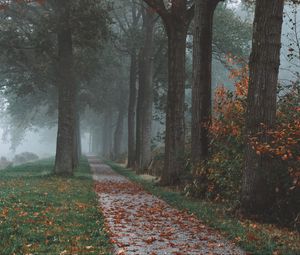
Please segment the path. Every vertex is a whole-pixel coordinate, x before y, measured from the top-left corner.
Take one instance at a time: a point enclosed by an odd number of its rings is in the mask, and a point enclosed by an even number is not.
[[[206,226],[193,216],[187,213],[174,209],[165,202],[143,190],[140,186],[130,181],[124,177],[116,173],[108,166],[103,164],[98,160],[94,158],[89,159],[96,183],[95,188],[98,194],[100,206],[105,218],[107,228],[116,250],[115,254],[124,255],[147,255],[200,255],[208,254],[212,255],[223,254],[245,254],[233,244],[225,240],[217,233]]]

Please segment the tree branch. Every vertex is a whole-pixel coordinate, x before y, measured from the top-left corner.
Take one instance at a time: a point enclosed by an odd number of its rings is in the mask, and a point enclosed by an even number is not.
[[[164,21],[167,21],[169,16],[169,12],[167,10],[163,1],[164,0],[144,0],[145,2],[159,14]]]

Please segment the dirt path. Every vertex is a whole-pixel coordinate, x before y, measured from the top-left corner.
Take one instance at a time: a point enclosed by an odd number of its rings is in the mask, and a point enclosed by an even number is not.
[[[233,244],[226,241],[217,233],[201,223],[199,220],[187,213],[176,210],[160,199],[150,194],[124,177],[116,173],[108,166],[103,164],[98,160],[94,158],[89,159],[96,183],[95,188],[99,198],[99,202],[106,221],[106,225],[110,235],[111,239],[115,246],[115,254],[124,255],[147,255],[175,255],[230,254],[245,254]]]

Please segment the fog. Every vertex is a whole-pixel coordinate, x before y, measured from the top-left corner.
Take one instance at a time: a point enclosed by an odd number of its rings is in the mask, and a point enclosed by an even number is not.
[[[53,156],[55,152],[56,140],[56,130],[54,129],[49,130],[47,129],[41,130],[37,132],[26,132],[25,138],[21,142],[21,144],[17,147],[15,151],[11,149],[11,143],[8,137],[3,137],[5,132],[3,129],[0,129],[0,136],[2,137],[2,141],[0,145],[0,156],[3,156],[10,160],[17,154],[24,152],[31,152],[37,154],[40,158],[44,158]]]
[[[38,126],[29,122],[29,128],[25,126],[20,143],[14,150],[12,147],[12,138],[13,134],[7,134],[4,119],[0,119],[0,136],[2,140],[0,144],[0,156],[4,156],[11,160],[17,154],[24,152],[31,152],[36,154],[41,158],[54,156],[56,148],[57,127],[52,124],[47,127],[48,119],[44,123],[42,117],[37,117],[42,119],[38,121]],[[290,45],[291,41],[295,40],[298,31],[296,26],[293,26],[300,17],[300,12],[294,15],[295,10],[293,6],[287,5],[285,9],[285,14],[282,37],[282,50],[281,59],[280,80],[287,85],[299,78],[299,75],[297,75],[298,69],[299,56],[292,61],[287,56],[290,52],[290,48],[296,45]],[[87,154],[91,149],[91,127],[96,124],[100,126],[104,122],[102,108],[97,114],[92,117],[87,117],[88,120],[80,124],[84,127],[87,126],[87,129],[82,128],[81,137],[82,151]],[[212,83],[214,88],[222,83],[229,88],[233,89],[233,81],[228,78],[229,74],[228,70],[218,59],[213,58]],[[157,120],[153,120],[152,136],[153,140],[159,134],[164,133],[164,119],[163,106],[159,100],[163,101],[165,81],[164,77],[160,80],[158,79],[157,84],[162,87],[162,92],[159,96],[158,103],[160,109],[155,108],[152,112],[160,118]],[[121,58],[126,60],[122,64],[122,68],[118,67],[113,73],[118,73],[119,77],[112,77],[117,80],[111,80],[107,81],[107,76],[101,77],[96,74],[96,83],[100,81],[102,87],[101,96],[108,99],[111,95],[106,92],[110,88],[110,84],[122,81],[123,85],[127,86],[128,80],[124,84],[123,80],[129,78],[122,74],[122,69],[129,69],[129,64],[125,57]],[[242,5],[240,1],[234,1],[227,5],[227,7],[233,9],[240,19],[251,24],[253,14]],[[126,143],[127,129],[126,116],[123,116],[125,122],[124,134],[122,141],[122,150],[126,150]],[[190,92],[191,79],[187,83],[189,87],[186,90],[186,103],[190,106],[191,98],[191,90]],[[103,73],[112,71],[108,68],[116,68],[114,62],[113,67],[111,67],[108,59],[105,67],[101,66],[101,60],[99,65]],[[106,104],[112,104],[115,108],[114,101],[118,101],[118,95],[113,95],[112,99],[109,99]],[[99,93],[96,86],[91,89],[91,94]],[[188,56],[191,66],[192,52],[188,50]],[[117,86],[111,93],[117,94],[119,88]],[[116,125],[116,112],[112,125],[114,128]],[[117,59],[120,58],[119,53],[115,53]],[[128,92],[125,88],[125,96],[128,97]],[[107,107],[102,105],[94,107]],[[39,111],[38,107],[34,111]],[[43,109],[42,114],[46,114]],[[158,144],[163,144],[161,140]],[[192,38],[188,41],[192,42]],[[101,130],[98,134],[102,134]],[[252,43],[249,40],[249,45]],[[109,85],[102,85],[107,83]],[[44,105],[39,108],[42,109]],[[97,120],[94,118],[100,118]]]
[[[39,156],[39,158],[46,158],[53,157],[55,154],[56,146],[56,142],[57,128],[50,129],[42,129],[35,131],[29,131],[25,132],[25,136],[18,147],[14,151],[11,147],[10,137],[5,135],[5,131],[2,129],[0,129],[0,135],[1,139],[0,148],[0,157],[5,157],[9,160],[12,160],[15,155],[25,152],[30,152],[35,154]],[[81,139],[83,153],[88,153],[89,149],[88,139],[89,133],[83,133]]]

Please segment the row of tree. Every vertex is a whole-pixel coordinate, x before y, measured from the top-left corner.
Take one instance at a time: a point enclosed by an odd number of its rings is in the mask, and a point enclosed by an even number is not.
[[[168,38],[168,63],[169,69],[167,107],[164,168],[162,179],[162,183],[170,185],[176,184],[179,180],[180,173],[184,168],[184,152],[185,146],[184,137],[184,103],[185,69],[186,38],[190,22],[195,14],[193,34],[194,41],[193,46],[193,71],[192,104],[191,147],[191,159],[193,167],[197,167],[209,157],[209,134],[208,129],[211,118],[211,76],[213,19],[215,8],[220,1],[203,0],[192,3],[188,1],[171,1],[167,7],[163,1],[145,0],[161,17],[164,23]],[[276,117],[276,104],[278,76],[280,61],[281,35],[284,1],[280,0],[273,1],[261,0],[256,2],[252,50],[249,67],[250,72],[249,83],[248,104],[246,124],[247,136],[252,137],[262,132],[262,124],[269,129],[274,128]],[[268,185],[275,161],[266,156],[258,155],[249,142],[246,149],[246,158],[242,189],[242,206],[247,212],[263,211],[271,205],[274,188]],[[260,142],[269,139],[266,135],[260,135]]]
[[[141,174],[149,166],[152,156],[152,143],[153,107],[165,115],[164,166],[161,176],[161,185],[177,185],[185,168],[186,124],[186,97],[187,72],[192,73],[191,100],[191,158],[192,168],[197,169],[209,159],[211,152],[209,130],[212,114],[212,64],[214,52],[222,62],[230,48],[247,54],[247,38],[238,43],[240,39],[235,36],[226,40],[225,36],[218,40],[218,30],[214,28],[213,23],[218,21],[216,16],[231,19],[227,24],[222,19],[218,26],[222,26],[223,33],[234,33],[234,28],[245,28],[242,21],[229,14],[225,4],[216,9],[221,0],[203,0],[199,1],[177,0],[170,1],[156,0],[132,1],[115,1],[113,6],[104,4],[99,0],[72,1],[68,0],[47,0],[43,1],[1,1],[1,34],[0,47],[4,50],[1,54],[2,91],[7,101],[7,108],[11,111],[12,123],[23,122],[15,126],[27,127],[45,124],[45,111],[52,124],[56,118],[58,127],[55,174],[71,175],[78,164],[80,152],[80,117],[91,134],[91,147],[94,152],[99,152],[99,143],[103,153],[117,159],[123,151],[124,133],[128,133],[127,151],[128,155],[128,167],[135,167]],[[255,2],[255,13],[252,49],[249,66],[250,72],[246,129],[248,138],[263,133],[262,128],[273,128],[276,118],[276,99],[284,0],[260,0]],[[246,149],[246,156],[242,189],[242,205],[245,211],[263,211],[270,205],[273,187],[268,184],[275,161],[264,155],[258,155],[249,143]],[[19,103],[19,97],[28,108],[19,109],[12,107]],[[258,139],[263,142],[271,138],[261,134]],[[127,112],[127,128],[124,128],[124,119]],[[187,54],[192,44],[193,56]],[[36,114],[32,116],[32,108],[36,108]],[[234,27],[228,29],[230,21]],[[28,121],[24,122],[24,116],[28,117]],[[99,125],[102,133],[100,138]]]

